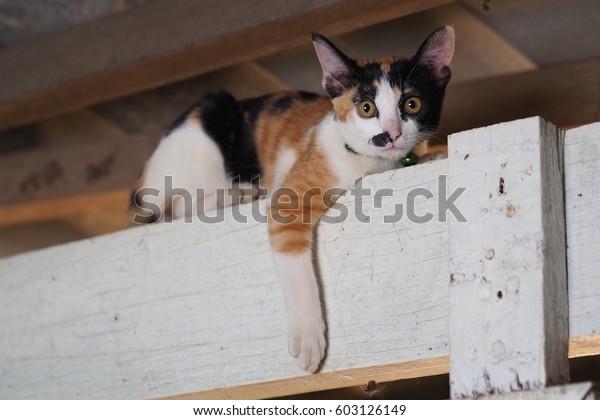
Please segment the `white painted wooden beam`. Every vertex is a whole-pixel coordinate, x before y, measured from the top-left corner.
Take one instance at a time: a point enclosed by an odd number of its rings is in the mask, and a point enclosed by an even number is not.
[[[265,225],[250,218],[246,223],[234,220],[233,209],[226,210],[223,222],[145,226],[0,260],[0,398],[149,398],[171,396],[190,398],[265,398],[367,383],[372,378],[379,382],[448,372],[449,338],[449,224],[455,216],[447,213],[447,221],[440,221],[439,195],[449,197],[455,192],[438,179],[449,171],[471,170],[464,193],[455,203],[473,233],[460,244],[466,249],[477,246],[471,236],[486,229],[476,200],[467,198],[468,191],[483,182],[489,184],[498,209],[506,209],[502,200],[514,194],[535,175],[536,152],[532,142],[541,125],[534,119],[505,124],[508,135],[496,138],[498,145],[489,145],[489,151],[477,143],[463,155],[452,153],[449,159],[364,178],[362,187],[373,191],[359,203],[349,194],[329,213],[335,217],[345,205],[349,216],[341,223],[320,224],[318,231],[318,258],[327,313],[329,346],[323,370],[314,376],[299,373],[287,353],[284,307],[279,283],[273,272]],[[600,354],[598,299],[584,298],[598,292],[597,281],[576,274],[569,279],[570,305],[570,357]],[[504,258],[500,247],[480,255],[473,269],[500,261],[517,276],[526,253],[510,248],[511,256]],[[594,171],[570,178],[577,164],[565,166],[567,190],[586,191]],[[501,164],[504,151],[514,152],[505,169],[505,196],[498,196],[499,179],[484,175]],[[523,322],[511,334],[515,342],[530,342],[540,331],[530,332],[532,322]],[[573,264],[593,268],[595,254],[569,253],[569,271]],[[569,249],[586,246],[599,249],[592,237],[569,234]],[[578,137],[578,149],[590,151],[585,139],[600,137],[598,124]],[[535,209],[514,200],[511,222]],[[507,309],[514,300],[514,280],[501,290]],[[519,298],[535,301],[538,296],[521,281]],[[578,194],[566,194],[566,208],[578,208]],[[523,234],[534,225],[529,221],[511,231],[515,235]],[[567,218],[569,226],[584,228],[573,212]],[[531,161],[523,172],[514,166],[525,156]],[[412,220],[406,214],[410,196],[414,201]],[[544,271],[537,254],[532,256],[537,272]],[[565,148],[566,162],[576,162],[569,147]],[[429,212],[434,219],[424,224],[416,221]],[[252,204],[236,208],[244,214],[252,213]],[[402,204],[403,218],[394,222],[389,218],[398,213]],[[468,166],[496,158],[495,165]],[[370,220],[367,224],[357,210],[362,208]],[[502,232],[494,230],[491,239],[502,238]],[[466,339],[478,336],[473,327]],[[498,128],[483,129],[484,137]]]
[[[490,394],[539,388],[568,382],[568,316],[563,188],[563,133],[539,117],[535,117],[451,135],[449,146],[449,169],[450,189],[465,187],[465,214],[468,224],[450,218],[450,372],[451,394],[452,398],[469,398]]]
[[[234,221],[232,208],[225,211],[224,221],[214,224],[201,223],[145,226],[105,236],[5,259],[0,264],[0,398],[148,398],[192,393],[297,378],[293,383],[274,384],[257,393],[239,391],[232,396],[267,397],[362,383],[381,366],[389,366],[388,380],[447,371],[447,228],[445,223],[415,224],[406,217],[395,223],[384,223],[384,216],[393,216],[400,203],[406,216],[407,195],[415,185],[431,192],[432,198],[415,197],[417,215],[437,214],[438,175],[446,175],[446,160],[365,178],[363,187],[376,191],[387,188],[392,197],[381,196],[375,209],[374,196],[364,197],[362,206],[372,222],[357,222],[354,198],[348,195],[339,205],[347,205],[349,216],[345,222],[321,225],[319,232],[319,257],[329,329],[328,355],[321,375],[302,375],[287,352],[286,323],[281,287],[274,273],[265,225],[251,218],[245,223]],[[249,204],[237,209],[247,214],[253,209]],[[422,359],[424,368],[409,362]],[[431,369],[431,358],[438,367]]]
[[[600,398],[600,392],[598,386],[591,382],[579,383],[555,386],[538,389],[515,392],[507,394],[496,394],[487,396],[481,399],[508,400],[583,400],[596,400]]]

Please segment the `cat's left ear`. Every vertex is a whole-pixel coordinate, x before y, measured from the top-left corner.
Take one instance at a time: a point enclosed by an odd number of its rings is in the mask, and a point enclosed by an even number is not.
[[[322,82],[323,86],[332,99],[340,95],[346,90],[352,87],[352,80],[354,73],[354,61],[345,55],[326,38],[319,33],[313,33],[312,37],[315,50],[323,71],[323,77]]]
[[[438,82],[439,86],[445,86],[448,82],[451,75],[450,67],[454,51],[455,37],[455,32],[453,27],[449,26],[442,26],[434,31],[423,43],[416,54],[415,59],[418,63],[429,67],[433,76]]]

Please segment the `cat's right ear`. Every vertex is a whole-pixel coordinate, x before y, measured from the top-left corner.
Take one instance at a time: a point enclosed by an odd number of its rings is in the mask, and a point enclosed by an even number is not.
[[[312,33],[312,37],[317,56],[323,71],[323,76],[322,83],[324,88],[332,99],[337,97],[352,86],[352,80],[354,73],[354,62],[333,45],[329,40],[320,34],[316,33]]]
[[[447,25],[438,28],[424,41],[415,56],[416,61],[426,66],[430,69],[432,75],[440,86],[445,87],[449,80],[451,75],[450,67],[454,52],[455,38],[455,32],[452,26]]]

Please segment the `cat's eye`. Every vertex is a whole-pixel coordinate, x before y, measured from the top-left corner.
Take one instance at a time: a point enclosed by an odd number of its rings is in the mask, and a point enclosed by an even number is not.
[[[419,112],[421,110],[422,106],[422,101],[417,97],[412,97],[405,101],[404,106],[404,111],[408,114],[415,114]]]
[[[358,114],[363,118],[371,118],[375,116],[377,111],[376,105],[372,101],[368,100],[365,100],[360,102],[357,107]]]

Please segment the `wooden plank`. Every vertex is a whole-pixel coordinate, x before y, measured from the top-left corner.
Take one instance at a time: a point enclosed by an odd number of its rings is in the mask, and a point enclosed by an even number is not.
[[[37,200],[49,200],[66,197],[112,191],[131,187],[139,175],[144,162],[150,155],[161,137],[161,133],[147,133],[131,136],[114,136],[109,131],[90,131],[88,141],[71,144],[53,144],[24,150],[20,152],[0,155],[1,174],[8,177],[0,179],[3,194],[0,198],[0,205],[10,206],[29,202],[31,209],[27,211],[25,206],[15,207],[20,211],[14,212],[10,207],[6,210],[11,216],[12,222],[19,222],[18,218],[21,213],[27,220],[32,212],[45,211]],[[62,117],[66,125],[71,120],[76,120],[78,115]],[[84,200],[73,199],[72,202],[84,203]],[[56,134],[70,132],[59,129]],[[48,215],[52,214],[54,210],[48,209]],[[43,138],[47,136],[42,133],[39,138]],[[38,221],[45,216],[40,215]]]
[[[489,1],[490,11],[484,11],[482,7],[482,0],[463,0],[460,2],[466,5],[485,22],[492,27],[502,36],[542,67],[548,66],[571,61],[600,56],[600,45],[595,38],[590,36],[598,28],[598,4],[594,1],[585,0],[565,1],[529,0],[525,3],[517,0]]]
[[[600,302],[600,255],[598,251],[600,244],[600,238],[597,231],[598,222],[600,218],[600,180],[598,176],[600,169],[600,122],[568,131],[565,138],[565,207],[567,226],[567,259],[569,276],[574,285],[569,288],[570,330],[573,334],[579,335],[600,333],[600,306],[591,306],[582,312],[581,308],[587,303]]]
[[[0,346],[0,393],[1,397],[137,398],[161,397],[296,377],[299,383],[293,390],[310,391],[333,382],[305,381],[287,352],[285,311],[279,283],[274,273],[265,226],[257,221],[235,222],[229,208],[224,222],[144,226],[81,242],[4,259],[0,264],[0,341],[11,346]],[[397,203],[405,203],[411,185],[405,178],[437,195],[439,173],[445,174],[446,161],[437,162],[370,177],[363,186],[375,190],[385,185],[395,196],[382,198],[382,208],[372,209],[372,196],[364,199],[365,212],[373,217],[370,225],[356,221],[354,200],[348,196],[349,219],[341,224],[323,225],[319,235],[321,268],[329,321],[329,351],[323,373],[447,356],[447,230],[444,223],[416,224],[407,219],[393,225],[383,222],[384,215],[393,215]],[[438,212],[435,200],[416,200],[417,212]],[[291,387],[270,389],[271,396],[278,396]],[[250,213],[252,205],[237,209]],[[404,255],[402,265],[398,267],[398,255]]]
[[[223,388],[201,392],[196,392],[166,397],[165,399],[184,399],[188,400],[201,399],[240,399],[242,395],[244,399],[263,399],[272,397],[275,389],[280,396],[289,395],[296,395],[317,389],[321,390],[336,389],[359,385],[363,386],[375,378],[379,383],[389,381],[417,378],[448,373],[449,367],[449,360],[447,356],[368,367],[328,372],[300,377],[288,378],[270,382]]]
[[[265,226],[257,220],[235,221],[232,207],[224,211],[224,222],[142,226],[117,233],[0,260],[0,398],[152,398],[170,396],[186,398],[268,398],[375,381],[383,381],[448,372],[448,286],[449,272],[448,223],[439,220],[438,196],[450,196],[452,191],[438,178],[447,174],[447,160],[434,162],[363,178],[363,188],[373,190],[361,200],[348,194],[329,214],[335,216],[345,207],[349,212],[345,222],[321,224],[318,234],[318,257],[329,329],[329,349],[323,370],[315,375],[300,374],[287,354],[285,311],[279,282],[274,274]],[[600,354],[600,335],[579,328],[584,337],[571,336],[571,357]],[[431,213],[434,219],[424,224],[408,218],[409,195],[415,198],[411,217]],[[261,209],[262,201],[235,208],[245,215]],[[454,204],[465,216],[470,203],[461,196]],[[394,223],[389,217],[397,214],[401,204],[404,217]],[[581,300],[575,304],[596,307],[598,303]],[[358,212],[361,208],[370,219],[369,224]],[[483,177],[473,173],[471,183]],[[593,312],[582,307],[581,314]],[[588,324],[581,316],[576,322]]]
[[[288,89],[288,86],[260,65],[252,62],[248,62],[205,74],[186,80],[92,107],[92,110],[120,127],[129,134],[136,134],[144,132],[162,132],[185,110],[204,93],[218,89],[226,89],[239,99],[259,96],[276,91]]]
[[[466,187],[464,200],[471,204],[464,208],[464,216],[471,224],[450,218],[450,381],[452,398],[472,398],[484,395],[540,388],[550,385],[567,383],[569,377],[567,358],[569,331],[563,189],[563,134],[554,126],[537,117],[459,133],[449,138],[449,168],[450,190]]]
[[[569,344],[569,358],[581,357],[599,355],[600,353],[600,334],[576,336],[572,333],[570,333],[571,337]],[[579,283],[580,279],[576,279],[568,283],[574,287],[579,287]],[[570,308],[576,309],[579,303],[576,301]],[[570,326],[577,328],[578,326],[576,322],[570,322]]]
[[[450,0],[409,0],[401,2],[394,0],[303,0],[283,3],[278,0],[266,0],[259,2],[235,2],[235,7],[229,2],[214,0],[202,2],[190,2],[186,0],[174,0],[145,5],[130,12],[115,15],[78,28],[0,51],[0,129],[21,125],[176,81],[252,59],[306,42],[310,31],[318,31],[333,35],[370,25],[444,4]],[[177,22],[176,31],[164,22]],[[152,36],[148,36],[148,28],[152,28]]]
[[[390,55],[401,55],[410,56],[416,53],[417,49],[434,28],[451,23],[455,29],[457,37],[452,66],[452,79],[453,83],[536,69],[536,65],[497,34],[461,4],[457,2],[420,13],[347,33],[331,38],[337,47],[353,58],[359,58]],[[322,77],[320,66],[316,62],[312,45],[306,44],[293,49],[280,52],[260,59],[259,63],[271,71],[279,78],[294,88],[318,92],[322,91],[321,83]]]
[[[96,214],[100,212],[108,211],[112,213],[117,212],[126,218],[131,193],[131,189],[122,189],[112,191],[78,195],[61,198],[34,201],[25,203],[8,205],[0,207],[0,227],[51,220],[57,220],[78,217],[90,213]],[[127,223],[121,223],[122,228],[127,227]]]
[[[539,389],[514,392],[507,394],[497,394],[488,396],[482,399],[501,400],[595,400],[600,398],[600,388],[592,382],[585,382],[581,383],[571,384],[550,387]]]
[[[538,115],[560,127],[591,123],[600,120],[600,109],[598,99],[600,95],[600,58],[563,64],[526,72],[506,75],[456,84],[450,83],[447,90],[440,130],[441,134],[447,134],[506,121]]]

